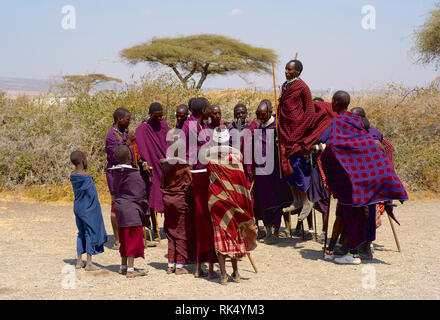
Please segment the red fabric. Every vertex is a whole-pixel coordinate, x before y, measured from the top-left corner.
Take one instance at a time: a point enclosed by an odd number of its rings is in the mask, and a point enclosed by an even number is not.
[[[390,163],[394,169],[394,148],[390,141],[385,138],[383,138],[382,143],[384,147],[385,151],[385,154],[390,162]]]
[[[209,196],[209,208],[211,215],[212,223],[214,227],[220,226],[228,235],[231,240],[235,242],[234,247],[243,254],[246,254],[246,250],[250,251],[256,247],[257,229],[254,218],[252,199],[246,179],[242,164],[237,164],[221,165],[210,160],[206,167],[210,175]],[[241,236],[246,246],[244,247],[239,246]]]
[[[303,80],[299,79],[289,85],[287,89],[283,89],[281,96],[279,100],[278,114],[280,141],[282,146],[286,149],[285,157],[288,158],[294,154],[307,154],[311,147],[330,124],[335,115],[332,110],[331,103],[321,102],[313,102],[310,90]]]
[[[237,239],[235,240],[230,237],[220,226],[214,226],[214,239],[216,251],[221,253],[221,254],[230,256],[232,258],[240,258],[247,254],[246,247],[243,239],[240,232],[237,233]]]
[[[217,258],[215,250],[213,230],[208,205],[208,198],[209,176],[207,172],[200,173],[192,173],[193,181],[194,214],[194,223],[196,238],[196,263],[202,263],[204,262],[217,263]]]
[[[120,244],[120,249],[119,249],[121,257],[132,257],[136,258],[140,257],[144,258],[144,250],[145,248],[143,234],[143,230],[142,226],[136,226],[132,227],[118,227],[119,240]]]
[[[111,213],[115,213],[115,202],[113,199],[111,202]]]

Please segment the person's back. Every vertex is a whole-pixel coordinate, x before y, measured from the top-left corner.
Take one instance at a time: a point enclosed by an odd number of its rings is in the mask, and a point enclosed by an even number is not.
[[[78,229],[77,246],[77,263],[76,268],[80,268],[84,267],[82,260],[82,254],[87,253],[87,263],[85,267],[87,271],[94,271],[99,269],[92,263],[92,256],[104,252],[104,245],[107,241],[107,235],[104,224],[100,205],[96,188],[92,177],[86,172],[87,168],[87,159],[84,153],[80,151],[73,151],[70,157],[71,161],[75,166],[75,170],[71,173],[70,178],[75,197],[73,208]]]
[[[131,153],[127,146],[120,146],[116,148],[114,155],[119,165],[110,168],[114,179],[113,183],[115,203],[115,212],[118,225],[118,231],[120,243],[119,251],[122,259],[119,273],[125,275],[129,278],[147,275],[142,271],[134,269],[134,259],[140,257],[144,258],[144,252],[145,246],[144,239],[143,226],[150,227],[149,219],[149,205],[147,200],[146,187],[138,168],[133,168],[130,164]]]

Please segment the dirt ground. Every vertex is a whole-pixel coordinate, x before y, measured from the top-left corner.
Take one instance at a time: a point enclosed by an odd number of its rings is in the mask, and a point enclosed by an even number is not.
[[[377,231],[377,240],[375,244],[374,260],[358,265],[339,265],[322,260],[322,244],[312,240],[304,241],[298,237],[282,239],[278,245],[266,245],[260,242],[252,255],[259,272],[254,272],[247,258],[239,263],[242,280],[239,284],[230,282],[228,286],[220,286],[216,280],[196,279],[191,275],[166,275],[167,261],[167,241],[163,240],[158,247],[146,249],[146,260],[136,259],[135,266],[149,271],[148,276],[128,279],[117,273],[120,261],[119,252],[110,249],[113,239],[108,205],[103,205],[103,213],[109,238],[105,251],[94,260],[101,270],[94,272],[74,269],[77,233],[72,206],[65,204],[50,205],[24,202],[0,197],[0,255],[3,266],[0,270],[0,300],[9,299],[296,299],[440,299],[440,266],[439,262],[440,234],[440,200],[411,201],[395,209],[401,225],[396,227],[403,253],[398,252],[388,220],[383,220],[383,224]],[[317,214],[318,228],[321,228],[321,217]],[[230,263],[226,266],[229,275],[232,271]],[[189,265],[189,270],[194,272],[194,265]],[[332,203],[332,217],[334,217],[334,203]]]

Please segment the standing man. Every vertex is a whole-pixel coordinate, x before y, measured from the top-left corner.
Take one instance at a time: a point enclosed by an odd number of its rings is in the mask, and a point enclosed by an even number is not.
[[[111,210],[111,221],[115,242],[112,249],[119,250],[120,242],[119,244],[118,228],[114,206],[114,198],[113,179],[112,172],[107,169],[111,168],[119,163],[114,156],[114,152],[118,146],[123,145],[129,146],[135,139],[135,134],[128,130],[131,115],[129,110],[121,107],[115,110],[113,114],[114,122],[110,128],[105,140],[105,148],[107,155],[107,164],[106,177],[109,190],[112,199]]]
[[[372,136],[366,132],[362,118],[352,113],[347,111],[350,101],[350,95],[344,91],[337,91],[332,98],[332,109],[339,114],[334,119],[331,125],[322,135],[319,139],[327,145],[322,155],[322,163],[328,185],[333,195],[338,201],[335,220],[329,245],[324,258],[340,264],[360,264],[361,260],[357,248],[360,244],[368,241],[367,231],[369,214],[372,214],[369,205],[394,199],[402,201],[409,199],[406,191],[396,174],[388,159],[375,142]],[[334,258],[334,247],[342,228],[347,238],[349,253],[339,258]]]
[[[169,128],[167,123],[163,116],[163,108],[161,104],[156,101],[149,106],[149,119],[144,119],[137,129],[136,128],[137,145],[139,153],[139,167],[144,170],[148,167],[153,167],[152,171],[150,173],[151,181],[149,184],[149,206],[157,213],[163,213],[164,207],[161,189],[161,182],[162,170],[160,160],[166,158],[167,143],[166,138]],[[159,227],[155,225],[156,231],[159,232]],[[156,225],[156,221],[154,218],[152,223]],[[153,212],[152,219],[154,214]]]
[[[265,159],[264,163],[255,165],[257,169],[262,168],[272,168],[268,164],[269,160],[273,162],[273,170],[270,172],[262,172],[265,174],[255,175],[255,198],[262,215],[263,220],[266,231],[266,237],[263,243],[270,244],[279,242],[279,231],[281,223],[281,218],[284,214],[284,220],[286,224],[286,229],[290,231],[290,223],[287,213],[283,214],[282,209],[287,206],[292,202],[292,197],[287,183],[284,179],[280,178],[280,168],[278,158],[278,148],[276,144],[276,125],[275,118],[272,114],[273,108],[271,102],[266,99],[261,101],[256,111],[257,118],[260,122],[260,126],[261,134],[255,135],[255,139],[261,140],[261,157]],[[267,150],[272,149],[271,153],[274,158],[268,158]],[[268,139],[268,134],[272,134],[273,139]]]

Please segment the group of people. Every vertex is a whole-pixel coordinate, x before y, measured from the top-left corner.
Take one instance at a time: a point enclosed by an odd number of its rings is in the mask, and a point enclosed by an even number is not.
[[[196,263],[194,277],[218,278],[213,264],[220,263],[220,284],[228,284],[225,263],[229,257],[233,268],[232,280],[239,283],[238,261],[256,248],[257,238],[267,244],[276,244],[283,235],[280,231],[282,217],[286,226],[285,237],[291,229],[291,215],[298,214],[297,235],[305,219],[312,230],[312,208],[320,211],[327,222],[331,195],[337,200],[336,218],[324,259],[347,264],[359,264],[364,259],[372,259],[371,245],[382,209],[394,218],[392,200],[407,201],[408,196],[393,167],[393,147],[376,128],[371,126],[363,109],[358,107],[349,110],[350,96],[345,90],[334,93],[331,103],[312,97],[310,89],[300,76],[304,67],[299,60],[288,61],[285,69],[286,81],[283,86],[276,110],[268,99],[262,100],[257,107],[254,120],[249,122],[247,106],[239,103],[234,108],[233,122],[223,122],[220,106],[211,104],[205,97],[193,98],[175,109],[176,127],[171,129],[164,118],[162,105],[156,102],[149,105],[148,116],[134,132],[129,130],[131,111],[119,107],[113,114],[114,121],[106,137],[105,145],[108,163],[106,173],[109,190],[112,196],[111,219],[115,241],[113,249],[119,249],[121,257],[120,273],[130,278],[145,275],[144,271],[134,268],[134,258],[144,257],[145,244],[154,245],[147,240],[146,230],[160,237],[157,215],[164,214],[164,229],[168,242],[168,274],[188,274],[185,264]],[[74,210],[78,228],[77,249],[78,259],[77,268],[96,269],[91,260],[91,256],[102,252],[107,236],[103,223],[101,210],[93,180],[87,173],[87,159],[82,151],[74,151],[70,156],[75,168],[70,178],[75,194]],[[87,252],[87,263],[83,265],[81,255]],[[263,221],[264,230],[260,230],[258,224]],[[207,273],[203,267],[206,262],[209,266]]]

